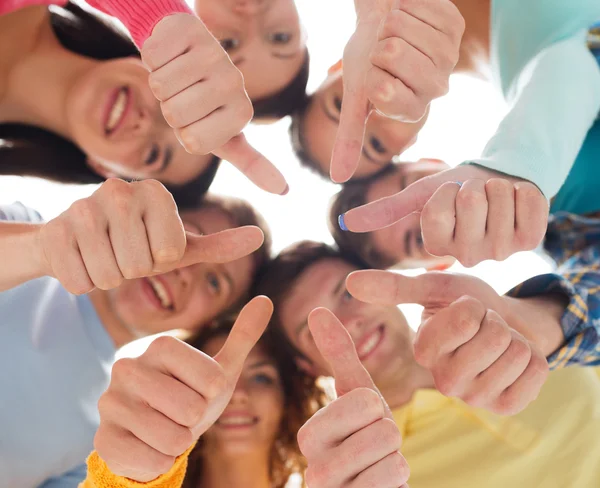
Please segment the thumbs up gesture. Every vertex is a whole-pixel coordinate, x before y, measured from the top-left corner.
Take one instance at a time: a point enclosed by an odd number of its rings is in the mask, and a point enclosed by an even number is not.
[[[471,267],[486,259],[504,260],[516,252],[536,249],[546,233],[549,207],[546,198],[533,183],[473,165],[462,165],[423,178],[413,183],[398,193],[353,209],[344,214],[343,221],[347,229],[354,232],[368,232],[386,227],[402,219],[420,216],[421,231],[425,248],[429,254],[436,256],[454,256],[463,266]]]
[[[274,165],[248,143],[242,132],[253,116],[252,104],[245,90],[243,77],[220,44],[207,29],[200,19],[193,15],[178,13],[164,18],[155,27],[151,35],[145,42],[141,51],[142,59],[151,73],[149,80],[151,90],[161,103],[161,108],[166,121],[174,130],[183,147],[192,154],[206,154],[211,152],[233,164],[260,188],[275,194],[284,194],[287,190],[287,184],[283,176]]]
[[[416,302],[424,307],[421,324],[414,344],[415,360],[432,373],[437,389],[445,395],[460,398],[471,406],[485,408],[497,414],[514,415],[536,399],[549,371],[547,362],[540,343],[557,333],[562,337],[560,326],[552,330],[550,320],[544,320],[544,339],[538,342],[525,337],[536,337],[525,323],[513,319],[514,311],[510,308],[516,304],[499,295],[488,285],[475,277],[431,272],[412,278],[389,272],[369,271],[354,272],[347,280],[348,291],[358,299],[366,302],[393,305]],[[510,326],[509,322],[518,326],[520,331]]]
[[[238,259],[249,254],[261,246],[264,238],[261,230],[256,227],[249,226],[226,230],[216,234],[201,236],[185,231],[172,196],[160,182],[149,180],[130,183],[116,179],[106,180],[90,197],[77,201],[65,212],[39,228],[33,260],[38,263],[36,275],[56,277],[69,292],[76,294],[86,293],[95,288],[106,290],[118,287],[126,279],[133,279],[163,273],[200,262],[226,262]]]
[[[150,481],[167,472],[172,466],[176,457],[185,452],[219,417],[229,402],[247,356],[261,336],[271,317],[273,306],[267,297],[257,297],[243,308],[224,346],[213,359],[175,338],[166,336],[155,340],[144,354],[135,359],[121,359],[114,364],[110,386],[99,400],[100,424],[94,443],[98,454],[114,474],[142,482]]]
[[[400,453],[401,437],[388,407],[365,368],[361,364],[350,336],[343,326],[329,310],[321,308],[313,311],[308,320],[311,333],[319,350],[333,371],[338,398],[313,416],[298,432],[299,447],[309,463],[306,473],[307,485],[311,488],[331,488],[404,487],[409,475],[407,463]]]
[[[337,136],[332,157],[331,179],[341,184],[351,178],[357,168],[362,148],[366,122],[371,110],[375,109],[384,115],[408,122],[416,122],[424,116],[431,101],[447,93],[449,77],[458,61],[460,44],[464,30],[464,19],[450,0],[355,0],[357,26],[344,51],[343,60],[344,97]]]

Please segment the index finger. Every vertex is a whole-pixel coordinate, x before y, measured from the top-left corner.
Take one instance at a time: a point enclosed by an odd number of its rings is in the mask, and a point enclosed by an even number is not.
[[[268,159],[248,143],[243,133],[237,136],[232,138],[228,143],[212,153],[217,156],[231,163],[237,168],[257,186],[262,189],[268,192],[280,195],[284,195],[288,192],[289,188],[284,176]]]
[[[332,155],[330,173],[332,181],[339,183],[343,183],[349,180],[353,175],[357,169],[362,151],[366,125],[369,111],[368,106],[368,101],[363,89],[358,92],[353,91],[344,84],[344,97],[340,117],[339,125]]]
[[[249,302],[241,311],[224,345],[214,358],[223,368],[226,374],[231,378],[236,380],[242,369],[247,356],[254,347],[262,335],[270,320],[273,312],[273,305],[270,299],[265,296],[258,296]]]

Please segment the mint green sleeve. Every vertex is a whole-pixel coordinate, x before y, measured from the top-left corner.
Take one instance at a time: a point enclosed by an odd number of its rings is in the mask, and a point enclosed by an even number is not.
[[[506,174],[534,182],[548,199],[555,196],[566,179],[587,134],[600,112],[600,66],[585,44],[586,32],[581,32],[576,36],[554,44],[539,53],[524,69],[513,87],[513,96],[510,110],[485,148],[481,158],[469,161],[464,164],[476,164]]]

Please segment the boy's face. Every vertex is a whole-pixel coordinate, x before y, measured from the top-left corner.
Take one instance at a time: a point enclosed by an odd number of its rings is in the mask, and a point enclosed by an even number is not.
[[[338,127],[343,99],[343,84],[341,71],[337,71],[329,76],[323,84],[312,97],[303,121],[303,138],[306,143],[306,150],[319,165],[323,173],[329,174],[330,162]],[[391,163],[393,158],[408,149],[416,140],[418,132],[427,120],[427,114],[420,122],[413,124],[399,122],[376,113],[372,112],[367,121],[363,149],[358,168],[353,178],[362,178],[375,174]]]
[[[454,262],[453,258],[432,256],[424,248],[421,234],[420,219],[418,214],[413,214],[390,226],[371,232],[367,247],[362,253],[368,260],[368,253],[375,253],[382,254],[393,259],[402,268],[424,268],[447,267]],[[399,163],[395,171],[379,178],[369,185],[365,197],[367,203],[398,193],[414,182],[422,178],[439,172],[448,168],[447,164],[437,160],[421,160],[416,163]]]
[[[398,373],[413,366],[415,362],[412,348],[413,332],[409,327],[404,316],[397,307],[374,305],[361,302],[355,299],[346,291],[345,282],[347,275],[356,269],[341,259],[324,258],[308,268],[300,275],[281,304],[279,312],[284,331],[290,341],[307,358],[298,360],[299,366],[314,376],[331,374],[330,368],[319,352],[311,336],[307,321],[310,312],[319,307],[326,307],[336,315],[350,334],[356,346],[359,357],[377,384],[386,384],[398,377]]]

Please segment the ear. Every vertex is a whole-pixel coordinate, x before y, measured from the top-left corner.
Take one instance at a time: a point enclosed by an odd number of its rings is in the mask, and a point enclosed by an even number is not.
[[[315,365],[309,360],[305,358],[301,357],[296,357],[295,362],[298,368],[305,373],[312,377],[317,378],[320,374],[315,367]]]
[[[111,171],[100,163],[88,157],[86,161],[89,167],[96,173],[106,179],[113,178],[117,178],[120,176],[115,173]]]

